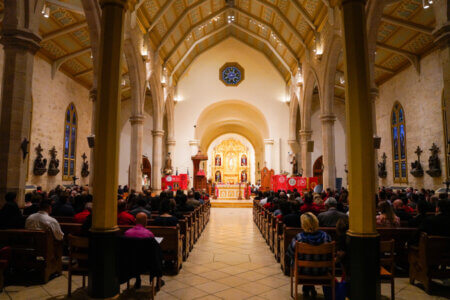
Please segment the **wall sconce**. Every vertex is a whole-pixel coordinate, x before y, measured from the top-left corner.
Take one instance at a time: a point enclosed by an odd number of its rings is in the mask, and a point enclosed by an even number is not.
[[[44,4],[44,6],[41,12],[45,18],[49,18],[50,14],[50,7],[46,5],[48,4]]]
[[[344,85],[345,83],[345,78],[343,74],[342,73],[339,77],[339,81],[341,85]]]

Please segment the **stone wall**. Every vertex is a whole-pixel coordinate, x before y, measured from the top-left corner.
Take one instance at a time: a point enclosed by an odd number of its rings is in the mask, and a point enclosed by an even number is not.
[[[75,105],[78,118],[78,128],[76,150],[76,176],[81,178],[82,154],[90,155],[86,137],[91,133],[91,121],[92,107],[89,98],[89,91],[83,86],[79,84],[61,72],[57,72],[55,78],[51,80],[51,65],[37,55],[35,58],[33,79],[32,86],[32,122],[31,126],[29,164],[27,180],[27,185],[39,185],[46,189],[50,189],[59,184],[70,184],[71,182],[62,180],[62,161],[64,130],[64,118],[67,107],[71,102]],[[42,154],[49,162],[50,158],[49,151],[54,145],[58,151],[57,156],[60,162],[60,173],[55,176],[48,176],[46,172],[43,176],[33,176],[33,164],[36,154],[34,148],[40,143],[44,150]],[[4,54],[2,47],[0,50],[0,89],[2,83],[1,79],[3,74]],[[88,177],[80,179],[77,183],[88,184]]]
[[[387,158],[386,168],[387,172],[387,178],[378,180],[381,186],[400,185],[393,182],[391,123],[390,117],[394,103],[398,101],[403,107],[405,111],[408,176],[408,183],[401,185],[421,188],[430,188],[435,189],[442,186],[445,176],[444,140],[442,110],[442,91],[443,87],[442,72],[438,52],[434,52],[422,59],[420,63],[420,76],[412,66],[403,71],[379,87],[379,98],[376,103],[377,125],[378,135],[382,138],[381,147],[378,153],[378,160],[381,161],[382,154],[386,152]],[[437,178],[431,178],[426,172],[422,178],[416,178],[411,175],[411,163],[418,159],[414,152],[419,145],[423,151],[421,161],[424,171],[428,170],[428,158],[430,154],[429,150],[434,142],[441,150],[439,155],[444,176]]]

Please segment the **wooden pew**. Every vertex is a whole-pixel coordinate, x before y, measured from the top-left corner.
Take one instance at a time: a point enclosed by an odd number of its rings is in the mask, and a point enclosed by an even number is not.
[[[47,283],[51,275],[56,274],[60,274],[62,271],[62,263],[61,259],[62,253],[62,243],[54,239],[53,233],[48,230],[7,229],[9,230],[0,230],[0,246],[10,246],[11,248],[12,254],[10,263],[11,267],[20,272],[25,272],[34,269],[39,271],[40,279],[43,283]]]
[[[411,284],[414,284],[415,280],[419,281],[424,285],[425,291],[429,294],[431,290],[431,285],[432,279],[445,279],[450,278],[450,237],[429,236],[425,233],[421,233],[419,244],[418,246],[411,246],[408,257],[410,266],[409,273],[409,279]]]

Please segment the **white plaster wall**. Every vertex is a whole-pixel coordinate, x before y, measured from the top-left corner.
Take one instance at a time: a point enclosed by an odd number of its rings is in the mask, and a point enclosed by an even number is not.
[[[347,177],[345,171],[345,166],[347,162],[346,151],[346,138],[343,121],[345,122],[345,107],[344,103],[334,102],[334,112],[337,117],[334,125],[335,147],[336,174],[336,178],[342,178],[342,186],[347,187]],[[312,105],[311,126],[313,132],[311,138],[314,142],[314,150],[312,154],[312,167],[316,159],[323,155],[322,123],[320,119],[320,112],[318,100],[317,101],[313,101]]]
[[[178,82],[177,95],[183,99],[175,107],[175,131],[176,147],[173,160],[174,166],[184,171],[189,167],[192,176],[192,162],[190,156],[189,140],[194,139],[194,126],[203,109],[213,103],[225,100],[241,100],[256,106],[264,115],[268,123],[270,136],[266,138],[273,138],[275,142],[273,146],[272,165],[276,173],[290,169],[288,154],[289,148],[287,142],[289,134],[288,124],[289,116],[289,106],[282,102],[286,94],[286,85],[280,74],[263,54],[233,38],[230,38],[218,44],[199,56],[195,60]],[[245,70],[245,80],[237,87],[227,87],[219,79],[219,70],[226,62],[238,62]],[[280,137],[282,146],[280,152]]]
[[[213,166],[214,160],[213,152],[215,147],[219,145],[223,141],[233,139],[241,142],[248,150],[248,160],[249,164],[248,169],[249,173],[249,181],[253,184],[255,184],[255,177],[256,179],[255,173],[256,169],[255,168],[255,150],[253,146],[250,141],[241,135],[237,134],[224,134],[213,141],[208,148],[207,152],[208,156],[207,167],[207,171],[206,169],[208,179],[214,176],[211,171]]]
[[[131,100],[126,100],[121,103],[121,116],[120,120],[121,124],[120,140],[119,161],[119,185],[128,185],[129,175],[130,156],[131,144],[131,125],[129,119],[131,116]],[[148,157],[151,164],[152,161],[152,139],[153,119],[149,112],[145,110],[144,115],[145,117],[143,127],[144,125],[143,136],[143,149],[142,154]]]
[[[394,103],[398,101],[403,107],[405,111],[408,173],[408,184],[402,184],[406,186],[422,187],[435,189],[442,186],[445,176],[444,139],[441,101],[443,87],[442,70],[439,58],[439,53],[436,51],[423,58],[420,63],[420,76],[411,66],[380,86],[379,90],[380,96],[376,104],[377,124],[377,131],[382,140],[378,160],[381,161],[381,157],[384,151],[387,156],[387,178],[378,180],[381,186],[401,185],[393,182],[392,150],[391,135],[391,122],[390,117]],[[441,167],[443,171],[443,177],[433,178],[425,173],[423,178],[415,178],[410,173],[412,163],[418,158],[414,152],[419,145],[423,151],[421,162],[424,170],[428,170],[428,159],[433,141],[440,149]]]
[[[84,178],[81,177],[82,157],[83,152],[90,158],[90,150],[88,146],[86,137],[91,134],[92,103],[89,99],[89,90],[73,80],[61,72],[57,72],[54,79],[51,78],[51,66],[37,55],[35,58],[32,87],[33,107],[30,143],[30,153],[29,168],[27,184],[39,185],[46,189],[50,189],[59,184],[70,184],[72,181],[62,181],[62,175],[63,163],[62,159],[64,136],[64,121],[66,109],[70,103],[74,103],[77,112],[78,120],[78,126],[76,150],[76,175],[79,179],[78,183],[83,185],[88,184],[88,177]],[[55,176],[48,176],[47,173],[42,176],[33,176],[33,163],[36,156],[34,148],[40,143],[44,150],[42,154],[49,162],[50,156],[48,152],[54,145],[58,151],[57,156],[60,162],[59,168],[60,172]]]

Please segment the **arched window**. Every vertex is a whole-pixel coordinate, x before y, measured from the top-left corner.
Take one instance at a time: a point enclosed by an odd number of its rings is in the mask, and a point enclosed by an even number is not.
[[[64,126],[64,135],[63,158],[63,180],[72,180],[72,177],[75,176],[76,162],[76,152],[77,130],[77,123],[78,119],[75,107],[73,103],[71,103],[66,110]]]
[[[394,182],[399,183],[405,183],[408,181],[407,176],[407,164],[406,141],[406,134],[405,115],[404,110],[400,103],[396,102],[394,105],[391,116],[392,147],[393,151],[392,162],[393,160],[393,172]]]

